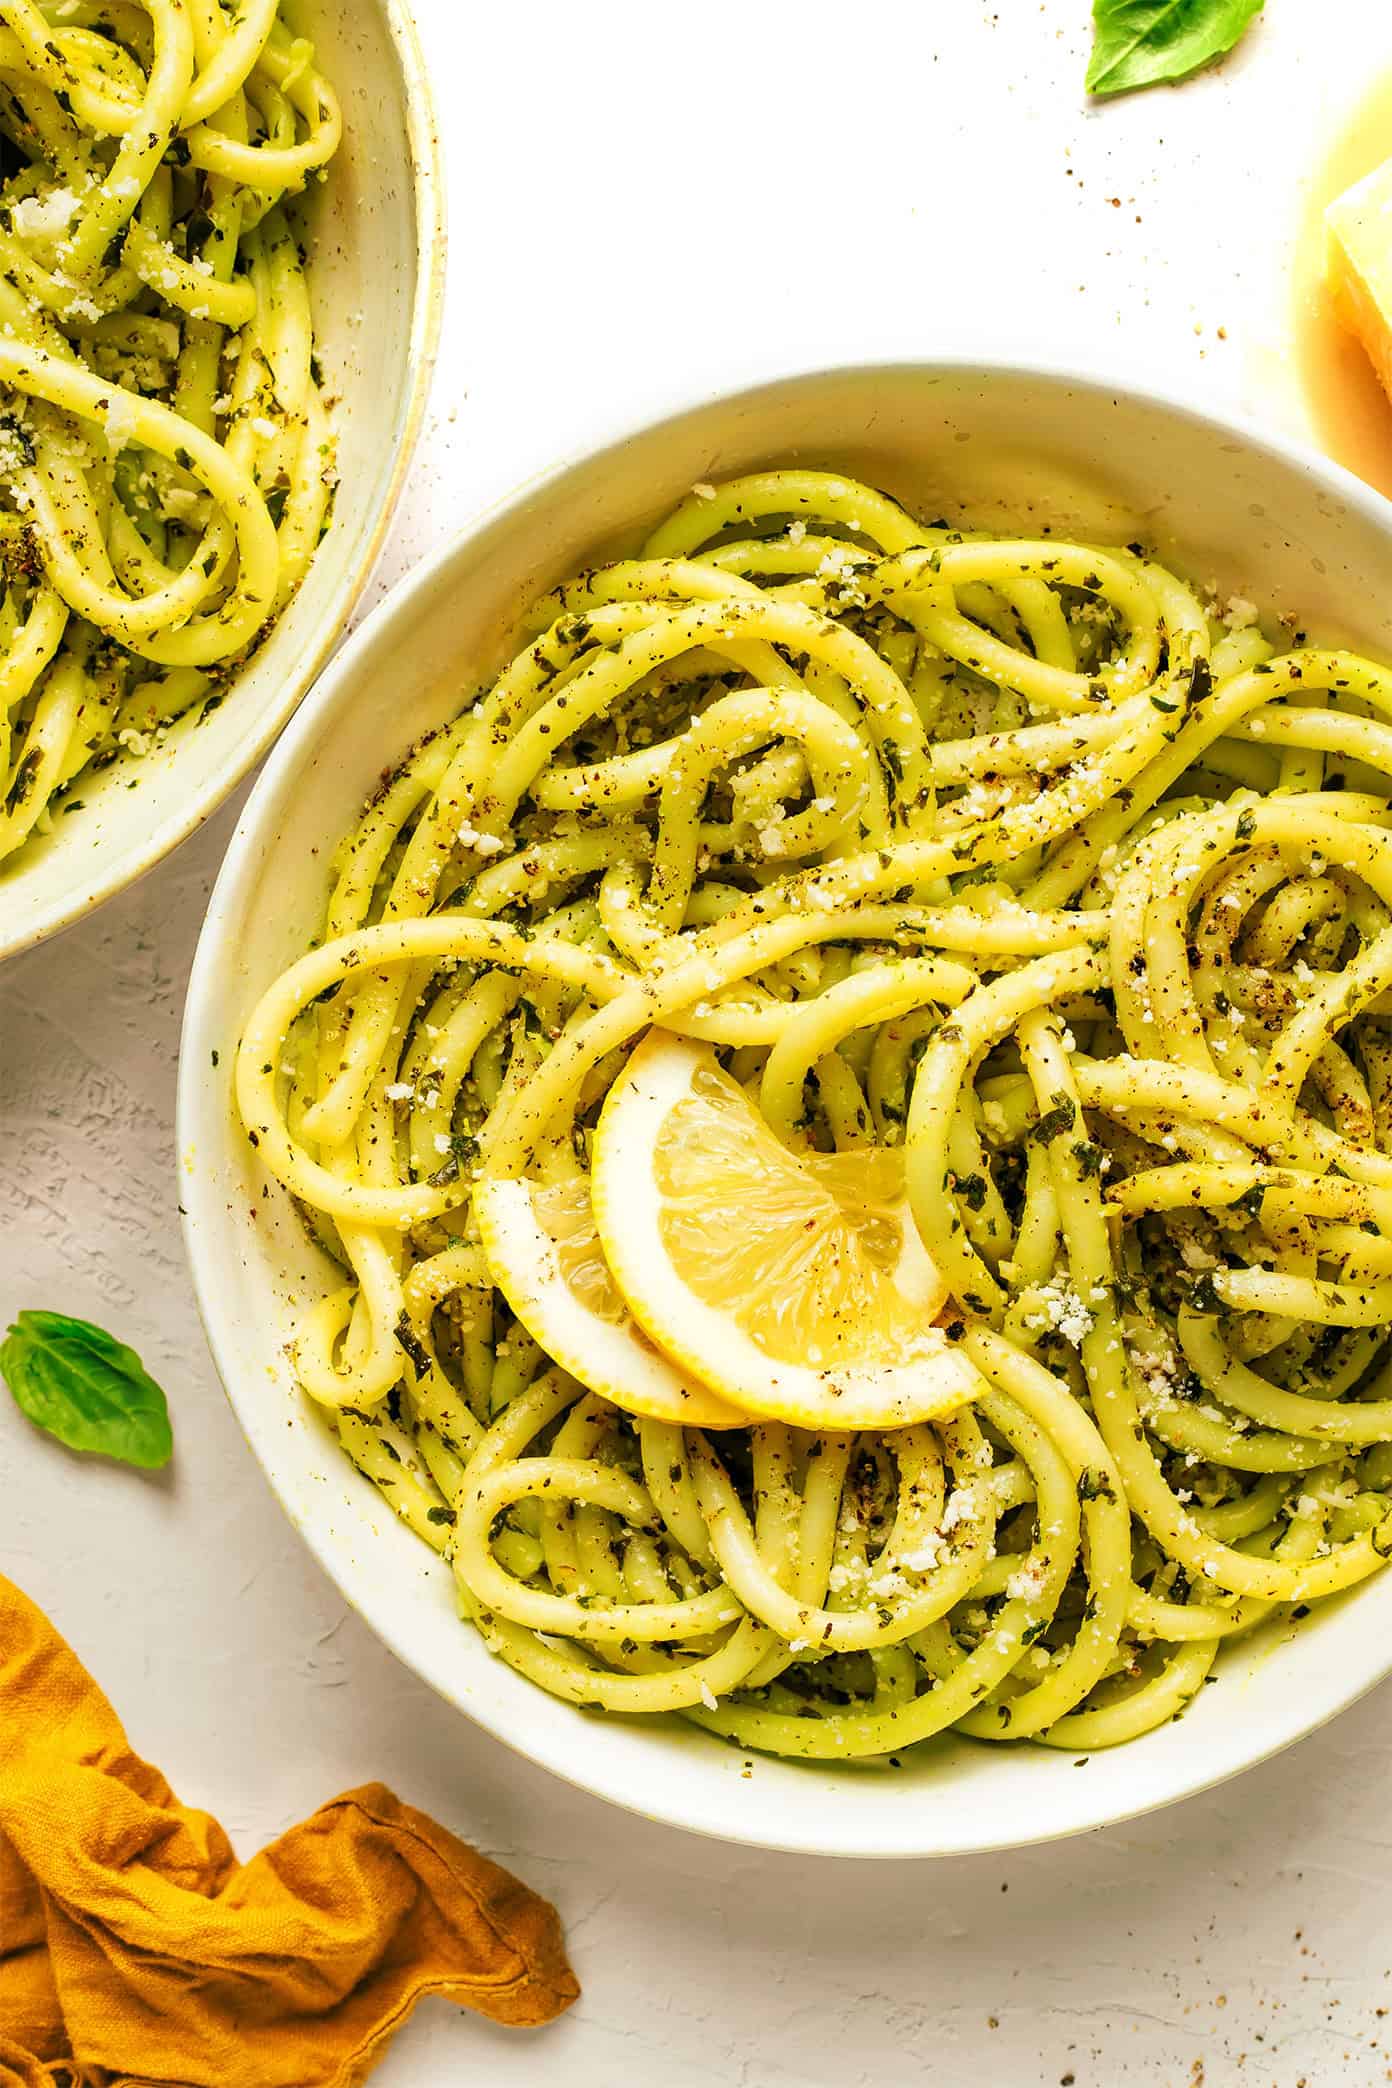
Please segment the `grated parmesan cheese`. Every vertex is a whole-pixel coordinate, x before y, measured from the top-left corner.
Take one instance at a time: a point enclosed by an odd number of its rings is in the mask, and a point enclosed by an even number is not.
[[[23,198],[11,208],[11,228],[22,237],[56,237],[67,230],[80,206],[80,198],[74,190],[58,187],[43,195]]]

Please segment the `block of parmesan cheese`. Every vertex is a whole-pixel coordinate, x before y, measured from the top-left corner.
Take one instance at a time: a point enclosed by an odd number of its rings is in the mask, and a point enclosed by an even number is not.
[[[1324,212],[1328,238],[1327,280],[1340,322],[1360,339],[1385,390],[1392,396],[1392,163],[1390,159],[1337,198]]]

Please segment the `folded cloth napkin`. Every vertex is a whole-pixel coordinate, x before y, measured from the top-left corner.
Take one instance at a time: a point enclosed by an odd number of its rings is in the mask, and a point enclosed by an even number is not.
[[[507,2025],[539,2026],[563,2011],[578,1995],[553,1907],[379,1783],[344,1793],[240,1866],[220,1825],[206,1813],[181,1805],[160,1773],[135,1755],[110,1704],[51,1624],[25,1595],[0,1575],[0,2088],[67,2088],[85,2083],[167,2088],[351,2088],[422,1996],[432,1992]]]

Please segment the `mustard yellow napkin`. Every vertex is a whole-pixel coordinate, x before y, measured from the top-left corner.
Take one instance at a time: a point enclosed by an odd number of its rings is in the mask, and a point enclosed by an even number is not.
[[[0,1576],[0,2088],[58,2088],[91,2080],[201,2088],[347,2088],[360,2080],[421,1996],[433,1992],[504,2024],[538,2026],[562,2012],[578,1995],[553,1907],[378,1783],[343,1794],[242,1866],[214,1818],[178,1803],[161,1774],[133,1753],[111,1705],[46,1618],[17,1588]]]

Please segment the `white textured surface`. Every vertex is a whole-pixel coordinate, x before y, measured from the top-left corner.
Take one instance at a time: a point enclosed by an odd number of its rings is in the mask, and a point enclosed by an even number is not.
[[[882,2083],[1145,2083],[1327,2088],[1392,2079],[1387,1876],[1392,1837],[1392,1697],[1385,1688],[1310,1743],[1216,1794],[1129,1828],[1011,1858],[896,1867],[820,1864],[707,1846],[626,1818],[521,1764],[426,1693],[345,1611],[274,1506],[216,1387],[183,1272],[173,1199],[172,1088],[183,982],[228,814],[139,889],[0,977],[0,1316],[32,1303],[89,1313],[134,1342],[172,1393],[179,1455],[167,1482],[71,1460],[0,1403],[0,1565],[48,1608],[114,1695],[136,1744],[163,1764],[184,1795],[218,1810],[244,1853],[343,1785],[380,1774],[558,1900],[586,1995],[566,2022],[535,2037],[508,2036],[438,2006],[422,2012],[376,2077],[388,2088],[446,2083],[876,2088]],[[1087,0],[868,0],[860,6],[708,0],[699,17],[643,4],[474,8],[417,0],[436,79],[449,85],[453,292],[435,414],[382,577],[387,581],[463,516],[686,371],[712,377],[756,347],[852,354],[882,344],[1084,345],[1093,357],[1162,365],[1201,395],[1276,410],[1251,373],[1270,370],[1285,298],[1280,271],[1299,186],[1322,129],[1392,55],[1392,22],[1380,0],[1275,1],[1247,49],[1220,76],[1092,113],[1081,106]]]

